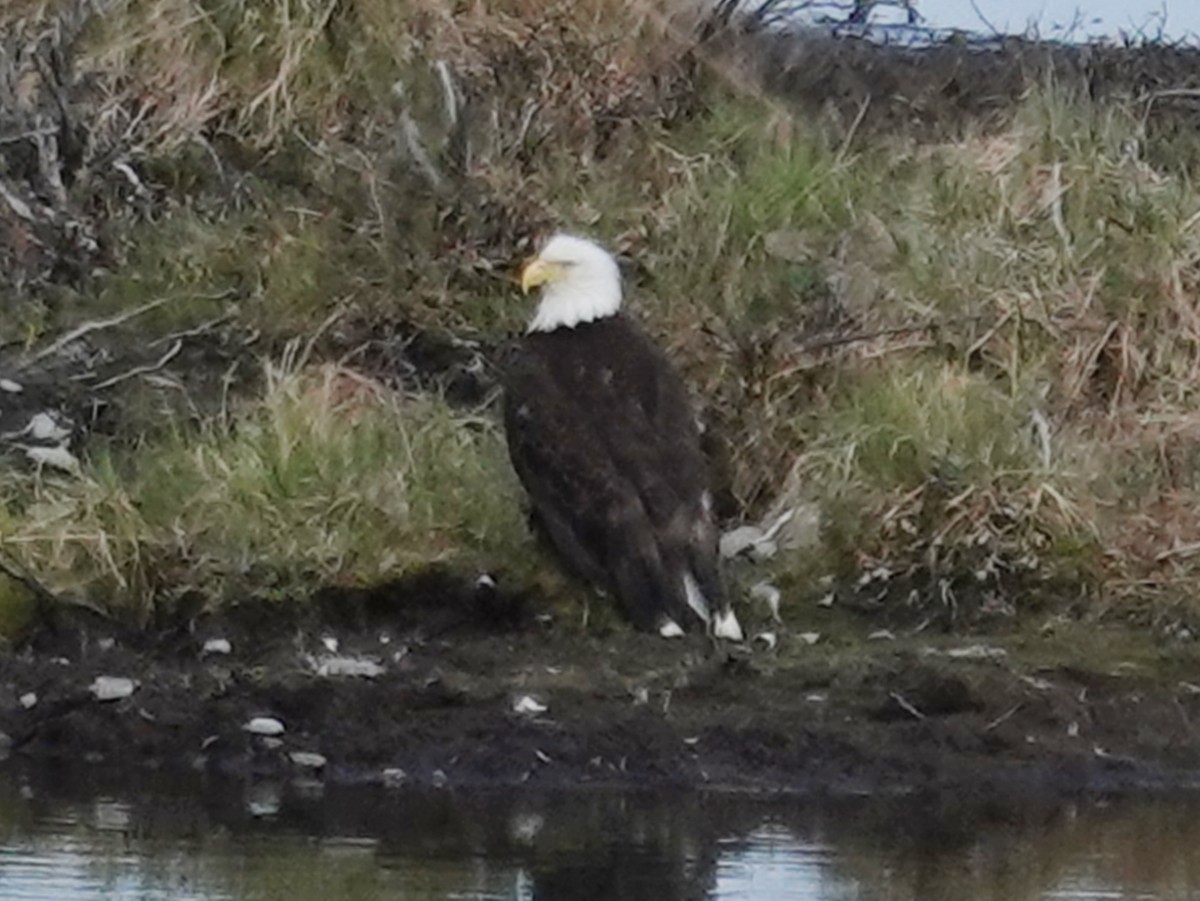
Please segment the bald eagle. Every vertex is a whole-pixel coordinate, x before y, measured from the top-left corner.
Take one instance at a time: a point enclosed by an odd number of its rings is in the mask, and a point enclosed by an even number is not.
[[[542,286],[541,302],[506,371],[504,411],[505,429],[512,463],[531,501],[531,521],[575,575],[619,600],[636,627],[668,637],[681,636],[690,621],[699,620],[717,637],[740,641],[743,633],[724,592],[719,575],[718,538],[699,427],[682,380],[657,346],[621,312],[622,288],[617,261],[599,245],[578,237],[557,233],[522,271],[523,291]]]

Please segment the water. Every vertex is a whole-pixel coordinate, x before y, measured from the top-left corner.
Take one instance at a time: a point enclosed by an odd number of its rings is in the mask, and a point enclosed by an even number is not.
[[[1056,804],[1025,798],[983,803],[953,798],[759,801],[707,794],[405,792],[379,790],[323,790],[315,784],[150,781],[111,783],[94,773],[22,772],[0,771],[0,899],[156,900],[279,899],[338,901],[384,899],[655,899],[805,899],[811,901],[866,899],[1017,901],[1023,899],[1179,899],[1200,897],[1200,797],[1150,798]]]

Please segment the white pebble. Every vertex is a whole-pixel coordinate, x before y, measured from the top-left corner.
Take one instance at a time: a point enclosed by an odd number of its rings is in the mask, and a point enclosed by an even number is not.
[[[0,390],[9,393],[18,394],[23,392],[23,386],[16,382],[6,378],[0,378]]]
[[[764,539],[763,530],[756,526],[750,525],[744,525],[731,530],[721,535],[719,542],[719,554],[723,559],[732,559]]]
[[[754,641],[762,644],[769,650],[775,649],[777,642],[777,637],[774,632],[766,631],[755,635]]]
[[[660,636],[664,638],[676,638],[681,637],[685,634],[683,630],[675,621],[668,618],[664,622],[659,629]]]
[[[314,662],[317,675],[324,677],[342,676],[372,678],[379,676],[386,672],[386,668],[372,659],[346,656],[325,656]]]
[[[299,751],[295,751],[289,754],[289,758],[293,764],[299,767],[307,769],[320,769],[326,766],[327,758],[323,755],[315,752]]]
[[[332,636],[326,636],[322,638],[322,643],[329,653],[336,654],[339,647],[339,642],[337,638]]]
[[[270,737],[282,735],[285,731],[285,725],[279,720],[272,717],[254,717],[243,726],[244,731],[257,735]]]
[[[513,708],[514,712],[524,715],[537,715],[547,711],[548,707],[530,696],[526,695],[518,699],[514,704]]]
[[[80,461],[63,445],[55,447],[25,447],[24,451],[28,458],[39,465],[50,466],[74,474],[80,471]]]
[[[798,638],[807,645],[814,645],[821,639],[821,634],[817,632],[804,632],[797,635]]]
[[[98,701],[110,701],[122,699],[131,696],[135,689],[134,683],[131,679],[123,677],[99,676],[94,680],[89,689]]]
[[[213,654],[228,655],[232,653],[232,646],[230,641],[225,638],[213,638],[206,640],[202,648],[202,654],[206,655]]]
[[[381,776],[385,786],[390,787],[396,787],[404,783],[407,779],[407,774],[402,768],[396,767],[390,767],[382,770]]]
[[[750,590],[750,597],[764,601],[767,606],[771,616],[775,622],[781,622],[779,611],[781,596],[780,590],[768,581],[762,581],[753,586]]]
[[[32,709],[38,702],[38,697],[36,693],[32,692],[28,692],[20,696],[19,702],[24,709]]]
[[[536,813],[520,813],[512,817],[508,827],[510,837],[517,841],[527,844],[532,842],[542,830],[545,824],[544,817]]]
[[[36,414],[31,418],[26,428],[26,433],[35,440],[60,442],[67,438],[71,435],[71,429],[62,425],[53,414],[44,411]]]

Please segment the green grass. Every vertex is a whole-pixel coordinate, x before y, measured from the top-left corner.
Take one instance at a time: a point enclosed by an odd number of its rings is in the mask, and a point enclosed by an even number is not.
[[[187,592],[200,592],[216,601],[251,594],[288,598],[305,598],[317,584],[370,585],[439,562],[468,568],[503,566],[524,539],[517,490],[496,425],[486,418],[453,411],[436,398],[404,396],[338,366],[302,366],[292,355],[282,363],[266,365],[264,394],[226,421],[156,437],[129,454],[97,454],[79,478],[10,478],[4,483],[2,548],[59,593],[135,619]]]

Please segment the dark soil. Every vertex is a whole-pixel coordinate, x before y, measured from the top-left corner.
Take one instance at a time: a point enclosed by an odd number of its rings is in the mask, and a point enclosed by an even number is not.
[[[676,644],[620,628],[603,635],[534,615],[514,600],[434,574],[416,582],[358,594],[328,593],[296,615],[300,605],[245,605],[219,620],[202,618],[183,629],[122,635],[107,622],[48,623],[29,646],[0,654],[0,727],[11,740],[11,755],[43,761],[80,762],[129,770],[189,768],[230,775],[292,772],[306,779],[315,774],[292,760],[292,751],[317,752],[327,761],[314,773],[330,783],[402,782],[454,786],[543,786],[705,787],[738,791],[846,793],[921,790],[976,794],[1023,789],[1053,794],[1195,784],[1200,778],[1200,687],[1200,663],[1184,652],[1162,658],[1154,675],[1101,653],[1115,674],[1059,665],[1039,670],[1021,639],[911,638],[890,642],[826,638],[811,648],[785,628],[775,649],[716,647],[698,635]],[[386,668],[374,677],[317,674],[333,638],[339,654],[372,659]],[[88,688],[98,675],[128,677],[138,686],[131,697],[98,701]],[[251,735],[243,728],[252,717],[275,717],[287,727],[278,740]],[[201,654],[205,639],[228,638],[232,654]],[[969,646],[990,649],[985,659],[954,658],[945,651]],[[514,703],[528,695],[548,708],[542,713],[517,714]],[[28,710],[19,700],[32,691],[38,699]]]

